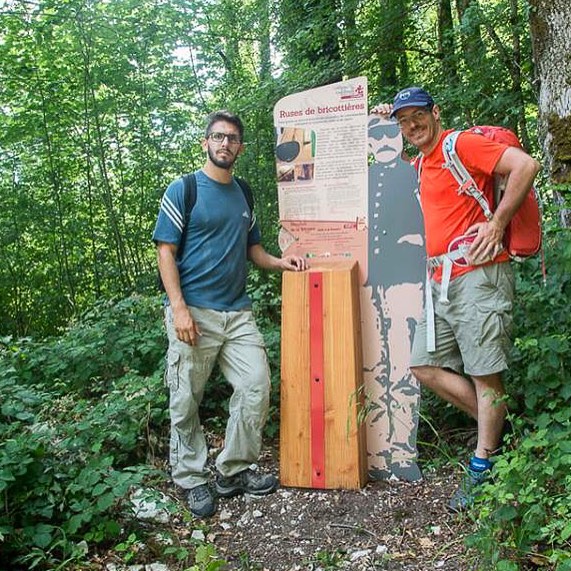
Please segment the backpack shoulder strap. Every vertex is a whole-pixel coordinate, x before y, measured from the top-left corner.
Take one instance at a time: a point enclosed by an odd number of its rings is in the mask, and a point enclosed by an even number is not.
[[[456,143],[461,131],[453,131],[448,134],[445,137],[442,144],[442,151],[444,156],[445,162],[443,166],[449,170],[461,187],[467,187],[474,180],[462,162],[456,151]],[[462,188],[461,192],[466,192],[467,189]]]
[[[419,203],[422,207],[420,196],[420,180],[422,168],[422,164],[424,156],[421,152],[411,161],[411,164],[415,169],[417,176],[417,185],[414,191],[416,197]]]
[[[184,191],[184,210],[183,227],[179,244],[179,247],[177,251],[177,258],[181,259],[184,248],[191,212],[197,200],[197,189],[196,176],[194,173],[184,174],[182,178]]]
[[[241,178],[235,177],[236,181],[239,185],[244,195],[250,209],[252,212],[254,209],[254,199],[251,187],[249,185],[245,180]]]
[[[183,184],[183,203],[184,207],[183,218],[183,223],[180,241],[176,254],[176,259],[180,260],[183,254],[191,211],[196,202],[197,192],[196,177],[194,173],[186,174],[181,177]],[[157,286],[160,291],[165,292],[164,285],[159,271],[157,279]]]
[[[256,218],[254,210],[254,199],[252,190],[248,183],[242,178],[235,177],[236,182],[237,182],[241,189],[247,202],[251,215],[251,221],[249,229],[250,230],[252,229],[256,221]]]
[[[184,216],[186,222],[189,219],[190,213],[196,202],[197,194],[197,188],[196,177],[195,173],[190,173],[182,176],[183,185],[184,189],[184,203],[185,209]]]
[[[487,219],[490,220],[493,216],[488,202],[484,195],[478,187],[473,178],[461,160],[456,150],[456,143],[461,131],[453,131],[444,138],[442,145],[442,150],[445,161],[442,167],[448,169],[459,185],[458,192],[460,194],[464,193],[469,194],[476,200],[484,212]]]

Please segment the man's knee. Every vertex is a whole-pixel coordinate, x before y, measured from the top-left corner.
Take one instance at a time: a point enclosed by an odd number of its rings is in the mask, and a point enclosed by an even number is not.
[[[505,390],[501,373],[494,373],[494,374],[474,376],[476,375],[471,376],[477,391],[483,394],[487,391],[500,396],[505,394]]]
[[[429,366],[414,366],[409,368],[414,377],[422,384],[430,385],[435,379],[438,371],[441,370],[437,367]]]
[[[233,382],[234,392],[236,399],[243,403],[243,407],[254,412],[267,409],[270,400],[271,384],[269,369],[265,360],[262,360],[254,364],[254,362],[247,374],[240,378],[239,382]]]

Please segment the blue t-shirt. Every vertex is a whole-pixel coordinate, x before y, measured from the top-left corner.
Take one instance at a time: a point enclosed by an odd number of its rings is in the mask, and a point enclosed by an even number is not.
[[[197,195],[196,203],[192,209],[185,241],[182,259],[177,261],[183,296],[188,305],[222,311],[234,311],[249,308],[252,304],[246,293],[247,265],[247,247],[260,243],[260,231],[239,184],[234,180],[229,184],[222,184],[210,178],[202,171],[196,171]],[[184,215],[184,187],[182,179],[177,179],[169,185],[163,197],[155,229],[152,237],[155,242],[179,244],[181,238]]]

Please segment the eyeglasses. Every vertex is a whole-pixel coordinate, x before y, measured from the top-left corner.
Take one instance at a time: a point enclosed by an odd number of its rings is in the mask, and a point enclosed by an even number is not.
[[[418,110],[413,113],[407,116],[397,120],[397,122],[401,128],[410,126],[413,122],[416,123],[422,121],[429,112],[428,110]]]
[[[227,139],[229,144],[241,144],[240,136],[236,134],[230,134],[219,132],[211,132],[208,136],[214,143],[222,144],[225,138]]]

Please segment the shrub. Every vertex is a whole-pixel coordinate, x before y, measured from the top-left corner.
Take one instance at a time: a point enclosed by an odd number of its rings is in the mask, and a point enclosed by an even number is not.
[[[160,444],[168,426],[166,398],[161,371],[163,347],[155,338],[157,320],[150,300],[129,299],[114,305],[101,304],[81,322],[76,323],[59,339],[50,339],[44,344],[26,339],[21,345],[8,339],[0,356],[0,393],[3,397],[0,409],[0,490],[4,505],[0,513],[0,553],[2,561],[25,563],[30,568],[55,565],[84,555],[88,543],[97,543],[117,537],[121,527],[124,500],[133,486],[161,474],[144,463]],[[150,374],[141,375],[128,365],[133,363]],[[130,350],[129,342],[137,346]]]
[[[516,562],[534,562],[559,571],[571,570],[571,552],[569,548],[571,535],[571,332],[571,309],[569,302],[571,291],[571,232],[565,229],[555,231],[545,246],[548,272],[545,287],[541,286],[539,260],[531,261],[518,269],[518,305],[515,322],[517,327],[513,365],[508,375],[507,384],[518,403],[518,416],[515,420],[516,432],[512,448],[496,461],[494,484],[486,487],[485,493],[475,512],[477,528],[469,543],[479,549],[485,569],[518,569]]]
[[[162,314],[159,299],[133,296],[116,302],[102,300],[75,322],[60,336],[43,340],[21,339],[16,343],[6,340],[5,358],[10,358],[21,382],[40,385],[45,384],[51,388],[58,388],[62,394],[74,390],[86,397],[106,391],[108,382],[121,376],[130,371],[135,371],[143,375],[153,374],[163,361],[165,349],[165,340],[162,328]]]

